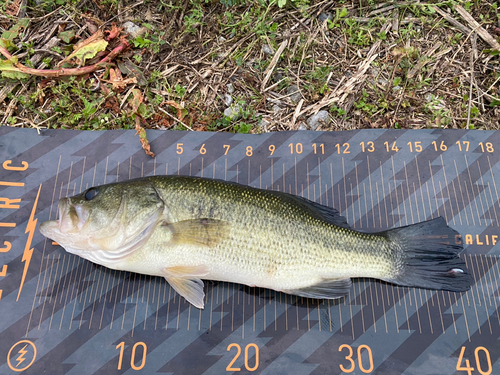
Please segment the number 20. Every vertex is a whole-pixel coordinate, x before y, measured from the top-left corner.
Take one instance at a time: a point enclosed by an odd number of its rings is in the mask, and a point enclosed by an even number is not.
[[[250,373],[258,369],[259,363],[259,349],[257,345],[253,343],[249,343],[245,348],[245,355],[244,359],[245,361],[245,367]],[[236,368],[232,367],[235,362],[241,354],[241,349],[240,344],[232,343],[227,347],[227,351],[230,351],[234,346],[238,351],[233,359],[226,368],[226,371],[241,371],[241,368]],[[252,367],[249,366],[249,347],[253,347],[255,351],[255,365]]]

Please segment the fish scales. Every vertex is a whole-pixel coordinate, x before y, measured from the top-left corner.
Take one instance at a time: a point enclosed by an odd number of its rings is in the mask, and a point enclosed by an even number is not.
[[[217,219],[230,223],[230,230],[215,249],[192,249],[196,252],[206,251],[211,264],[216,264],[220,267],[231,267],[238,270],[246,269],[264,280],[272,276],[281,287],[292,286],[290,276],[296,276],[295,287],[307,285],[322,278],[331,278],[352,276],[379,277],[390,273],[393,262],[393,257],[383,238],[342,228],[315,217],[295,202],[290,202],[285,195],[277,195],[266,191],[213,181],[200,181],[180,178],[175,181],[161,180],[154,181],[159,194],[167,206],[174,207],[172,214],[177,221],[205,218]],[[174,204],[183,200],[184,204]]]
[[[59,243],[68,251],[110,268],[165,277],[178,293],[199,308],[204,306],[203,279],[226,281],[272,289],[305,297],[338,299],[349,292],[352,277],[372,277],[402,285],[464,292],[471,286],[472,278],[458,255],[463,245],[453,242],[458,234],[441,218],[377,233],[366,233],[353,230],[336,210],[315,203],[303,198],[280,192],[264,190],[218,180],[177,176],[155,176],[90,188],[79,195],[59,200],[59,220],[45,222],[40,227],[40,232]]]

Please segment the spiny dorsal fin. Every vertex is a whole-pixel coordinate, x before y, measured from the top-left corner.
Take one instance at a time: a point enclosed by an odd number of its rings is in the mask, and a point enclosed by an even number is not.
[[[307,209],[312,215],[320,218],[330,223],[338,226],[343,228],[352,229],[348,223],[346,218],[340,214],[340,213],[337,209],[325,206],[302,197],[289,194],[285,193],[281,193],[282,197],[286,197],[285,199],[293,200],[295,201]]]

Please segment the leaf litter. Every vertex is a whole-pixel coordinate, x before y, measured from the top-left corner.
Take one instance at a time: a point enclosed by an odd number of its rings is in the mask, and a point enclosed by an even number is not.
[[[146,148],[145,129],[205,130],[255,133],[295,129],[340,130],[359,128],[461,128],[498,129],[500,114],[500,66],[497,46],[500,35],[500,22],[496,4],[462,2],[424,4],[414,1],[400,3],[364,0],[352,4],[327,1],[285,1],[282,8],[265,2],[173,0],[170,4],[124,1],[59,1],[57,7],[50,0],[41,0],[39,8],[28,8],[23,19],[13,15],[17,2],[7,2],[8,16],[1,16],[0,63],[0,123],[14,126],[29,126],[40,123],[45,127],[83,129],[112,129],[135,128]],[[307,120],[320,111],[327,111],[330,118],[313,129]],[[223,112],[230,106],[239,110],[237,116],[226,117]],[[127,28],[127,23],[137,26],[134,30]],[[126,101],[132,110],[124,110]]]

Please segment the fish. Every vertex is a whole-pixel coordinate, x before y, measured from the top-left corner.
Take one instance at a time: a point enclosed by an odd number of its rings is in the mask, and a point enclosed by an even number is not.
[[[464,262],[458,255],[464,249],[458,232],[448,226],[442,217],[410,225],[377,232],[364,232],[353,229],[336,209],[318,204],[302,197],[282,192],[260,189],[221,180],[182,176],[153,176],[92,187],[77,195],[59,199],[57,220],[44,221],[38,228],[43,235],[55,241],[67,251],[100,265],[113,269],[164,277],[176,292],[197,308],[204,309],[204,280],[214,280],[270,289],[306,298],[335,299],[347,296],[352,284],[352,278],[372,278],[403,286],[458,292],[468,291],[474,281]]]

